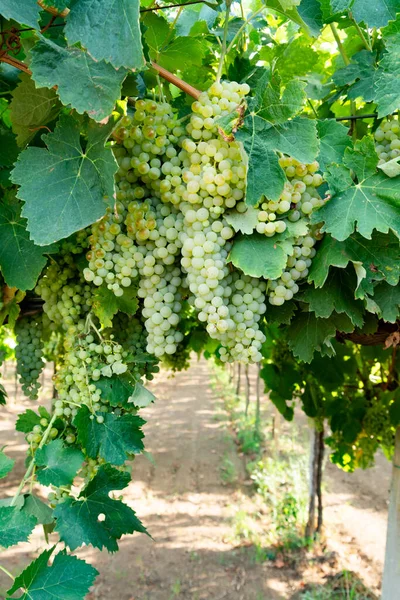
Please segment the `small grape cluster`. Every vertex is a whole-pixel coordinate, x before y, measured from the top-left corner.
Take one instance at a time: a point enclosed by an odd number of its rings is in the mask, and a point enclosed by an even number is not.
[[[382,121],[376,130],[374,135],[375,139],[375,148],[379,158],[378,164],[381,165],[400,156],[400,123],[397,117],[391,116],[382,120]]]
[[[17,364],[17,373],[24,393],[31,399],[37,399],[40,387],[39,377],[44,367],[43,351],[44,345],[42,339],[43,326],[41,318],[36,316],[20,318],[16,324],[15,328],[17,347],[16,345],[15,353]]]

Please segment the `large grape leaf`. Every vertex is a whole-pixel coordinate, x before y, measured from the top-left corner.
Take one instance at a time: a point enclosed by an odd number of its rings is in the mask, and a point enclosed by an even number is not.
[[[373,301],[377,308],[378,315],[384,320],[388,322],[395,323],[399,317],[400,301],[400,286],[389,286],[386,282],[382,282],[375,287],[374,292]]]
[[[111,63],[117,69],[121,67],[134,70],[140,70],[145,66],[139,21],[139,0],[78,0],[72,4],[66,23],[65,32],[67,40],[71,46],[78,42],[86,48],[95,60],[99,61],[104,60]]]
[[[33,516],[20,510],[20,506],[0,506],[0,546],[7,548],[23,541],[26,541],[31,533],[37,522],[36,518]]]
[[[16,430],[20,432],[27,433],[32,432],[34,426],[39,424],[41,417],[35,412],[31,409],[27,409],[25,412],[20,414],[16,422]]]
[[[347,239],[355,229],[365,238],[370,239],[374,229],[386,234],[390,229],[400,238],[400,178],[388,178],[380,173],[376,175],[376,167],[378,158],[375,152],[373,140],[367,136],[356,143],[354,150],[347,148],[343,159],[348,171],[343,169],[340,178],[336,169],[334,185],[338,192],[324,205],[312,215],[312,222],[317,223],[324,222],[322,230],[331,233],[333,237],[341,241]],[[350,185],[350,169],[354,172],[357,179],[357,183]],[[328,168],[327,181],[330,186],[330,172]]]
[[[322,288],[316,288],[312,286],[307,286],[301,296],[301,300],[309,303],[309,310],[314,312],[317,318],[329,318],[334,312],[347,314],[355,326],[361,327],[364,321],[363,317],[364,309],[363,303],[359,300],[355,300],[355,290],[357,286],[356,274],[339,269],[335,269]]]
[[[54,559],[53,564],[49,567],[48,562],[55,547],[43,552],[16,578],[13,585],[7,592],[7,600],[11,600],[11,598],[20,588],[24,592],[17,600],[84,600],[98,573],[96,569],[84,561],[74,556],[68,555],[63,551],[57,554]]]
[[[135,386],[133,392],[129,398],[129,402],[139,408],[144,408],[151,404],[156,399],[154,395],[150,390],[145,387],[138,381]]]
[[[318,37],[322,28],[324,22],[322,8],[321,4],[329,0],[302,0],[298,9],[299,14],[308,27],[310,32],[314,37]]]
[[[6,19],[12,19],[21,24],[26,25],[35,29],[39,28],[38,24],[40,8],[35,0],[1,0],[0,5],[0,14]]]
[[[317,159],[320,165],[321,170],[325,170],[330,163],[340,163],[343,158],[345,150],[351,146],[351,140],[348,135],[348,128],[332,119],[331,119],[317,121],[317,127],[320,144],[320,151]]]
[[[245,212],[232,211],[224,215],[227,222],[236,232],[240,231],[240,232],[248,235],[252,233],[256,227],[259,222],[258,219],[258,210],[251,206],[248,206]]]
[[[6,282],[10,287],[16,287],[21,290],[31,290],[35,285],[38,277],[46,264],[47,260],[46,254],[52,253],[56,250],[56,246],[49,246],[45,247],[36,245],[30,240],[28,231],[26,229],[26,219],[22,218],[18,206],[12,205],[0,204],[0,236],[1,240],[0,251],[0,265],[1,271]]]
[[[23,497],[24,503],[21,510],[35,517],[38,523],[45,525],[49,525],[54,522],[53,514],[53,510],[46,504],[36,496],[32,494],[28,494]]]
[[[58,487],[71,485],[76,474],[84,459],[84,456],[78,448],[68,447],[64,446],[62,440],[58,439],[46,444],[42,449],[37,449],[35,457],[36,464],[39,468],[36,474],[38,481],[42,484],[47,486],[52,485]]]
[[[20,76],[21,81],[12,92],[12,100],[10,104],[12,125],[13,130],[17,137],[17,142],[19,146],[25,146],[36,134],[38,130],[42,128],[47,129],[45,126],[57,116],[61,107],[58,101],[56,93],[53,89],[36,89],[34,81],[29,75],[22,73]]]
[[[104,145],[110,131],[110,126],[93,125],[89,128],[86,148],[83,150],[80,135],[81,125],[77,119],[69,115],[62,115],[53,133],[41,137],[48,148],[29,147],[22,152],[12,173],[12,181],[20,186],[18,196],[25,203],[21,214],[28,219],[28,229],[33,240],[40,245],[46,245],[63,238],[90,225],[104,215],[107,204],[114,197],[114,175],[117,169],[117,164],[110,149]]]
[[[52,88],[57,85],[57,93],[63,105],[69,105],[81,114],[85,112],[96,121],[101,121],[111,114],[115,104],[121,93],[121,86],[126,74],[125,69],[115,70],[112,65],[103,61],[95,61],[85,50],[76,47],[72,48],[61,47],[50,40],[41,36],[31,51],[32,58],[30,66],[32,71],[32,76],[38,87]],[[70,85],[72,80],[75,85]]]
[[[342,12],[351,10],[352,15],[357,22],[364,22],[370,27],[374,27],[378,28],[383,27],[390,21],[395,19],[396,14],[400,9],[398,0],[331,0],[331,7],[333,12]]]
[[[334,349],[331,341],[336,336],[336,331],[349,332],[353,331],[354,327],[349,319],[344,315],[333,314],[328,318],[317,318],[314,312],[299,312],[292,320],[287,330],[287,337],[289,345],[294,355],[302,361],[307,363],[311,362],[316,350],[322,354],[334,354]]]
[[[248,167],[246,203],[253,206],[257,204],[264,195],[273,200],[278,199],[282,191],[286,177],[279,163],[277,152],[289,154],[301,162],[310,163],[315,159],[318,153],[318,141],[315,122],[309,119],[295,116],[301,109],[305,101],[304,86],[303,82],[295,81],[291,82],[282,90],[279,78],[272,76],[268,69],[261,78],[255,90],[255,97],[249,101],[249,109],[244,119],[243,126],[236,132],[236,138],[241,141],[248,156]]]
[[[77,428],[78,434],[78,440],[86,450],[87,455],[91,458],[102,457],[108,462],[115,465],[122,465],[128,457],[129,454],[136,454],[141,452],[144,446],[142,440],[144,435],[140,427],[146,422],[138,416],[127,414],[120,416],[110,413],[101,413],[104,418],[104,423],[98,423],[96,418],[91,418],[91,413],[87,407],[83,406],[78,412],[74,420],[74,424]]]
[[[190,37],[177,37],[163,50],[159,57],[159,64],[170,71],[183,70],[189,68],[193,65],[202,66],[202,60],[207,50],[207,45],[201,39]]]
[[[386,47],[386,51],[379,65],[376,77],[374,99],[378,106],[378,115],[380,118],[389,114],[397,110],[400,102],[400,85],[399,81],[400,73],[400,18],[392,26],[388,27],[385,37]]]
[[[109,497],[109,493],[114,490],[122,490],[129,484],[130,476],[127,472],[121,472],[108,465],[102,465],[96,475],[81,493],[78,499],[68,498],[56,507],[55,514],[57,521],[56,529],[59,533],[61,539],[73,550],[85,544],[89,544],[100,549],[105,548],[111,552],[118,551],[118,541],[123,534],[133,533],[135,531],[147,533],[146,529],[137,517],[132,509],[122,502]],[[101,514],[103,519],[98,519]]]

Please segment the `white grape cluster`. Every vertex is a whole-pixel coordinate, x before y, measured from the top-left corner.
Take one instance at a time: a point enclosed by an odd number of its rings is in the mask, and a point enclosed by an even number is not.
[[[297,282],[307,277],[312,260],[316,253],[314,246],[318,238],[316,231],[310,228],[309,234],[295,239],[293,247],[292,253],[288,258],[286,268],[279,279],[269,282],[268,292],[270,305],[279,306],[283,305],[285,301],[291,300],[295,294],[300,290]]]
[[[375,148],[379,158],[378,164],[381,165],[400,156],[400,123],[397,117],[391,116],[382,120],[374,134],[375,140]]]
[[[67,336],[64,345],[66,350],[61,367],[57,373],[55,381],[59,397],[54,402],[55,415],[74,418],[81,405],[87,405],[94,414],[108,412],[109,408],[106,400],[101,398],[101,392],[94,383],[102,377],[111,377],[115,375],[120,375],[126,372],[128,368],[124,361],[127,355],[120,344],[116,343],[111,337],[107,339],[95,340],[94,335],[89,334],[78,338]],[[104,418],[101,414],[96,417],[99,423],[104,422]]]
[[[40,317],[33,316],[23,318],[18,320],[15,327],[16,339],[17,345],[15,349],[15,353],[17,364],[17,372],[24,394],[32,399],[37,399],[40,386],[39,378],[44,366],[43,351],[44,345],[42,339],[43,324]]]

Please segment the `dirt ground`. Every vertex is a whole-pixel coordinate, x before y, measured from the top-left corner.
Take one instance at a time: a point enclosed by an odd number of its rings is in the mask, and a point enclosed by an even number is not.
[[[141,535],[129,536],[121,539],[120,552],[114,555],[85,548],[76,554],[87,559],[101,572],[88,599],[98,600],[287,600],[316,574],[314,570],[300,572],[286,566],[279,568],[272,563],[256,563],[246,548],[235,546],[232,534],[232,518],[235,508],[249,494],[243,461],[232,449],[232,440],[227,432],[226,419],[216,418],[216,412],[221,410],[219,401],[211,392],[209,369],[204,361],[194,361],[190,369],[173,378],[163,372],[151,386],[159,400],[143,412],[149,423],[145,427],[147,456],[138,457],[134,463],[133,480],[125,494],[125,500],[137,513],[154,538]],[[386,460],[379,457],[376,467],[368,471],[347,475],[328,463],[326,470],[325,522],[328,550],[337,553],[340,567],[357,571],[366,584],[376,591],[379,583],[383,560],[390,467]],[[19,392],[16,399],[13,379],[8,378],[7,386],[11,397],[9,404],[1,410],[0,444],[8,446],[7,453],[17,460],[18,467],[1,491],[1,496],[11,495],[23,472],[25,449],[23,436],[14,431],[15,417],[22,407],[28,408],[32,403],[24,399]],[[31,544],[22,544],[2,552],[1,563],[14,574],[18,572],[45,546],[41,531],[38,527],[31,537]],[[238,482],[233,485],[224,485],[221,476],[221,461],[228,453],[238,473]],[[10,583],[6,576],[0,573],[0,599]],[[50,378],[46,374],[47,396],[50,392]],[[325,568],[321,568],[318,576],[323,577]]]

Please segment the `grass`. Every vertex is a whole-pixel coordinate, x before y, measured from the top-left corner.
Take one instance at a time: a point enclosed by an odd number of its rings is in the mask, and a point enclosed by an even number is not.
[[[343,571],[330,578],[326,585],[322,586],[315,586],[301,594],[297,600],[377,600],[376,596],[366,588],[357,575],[348,571]]]

